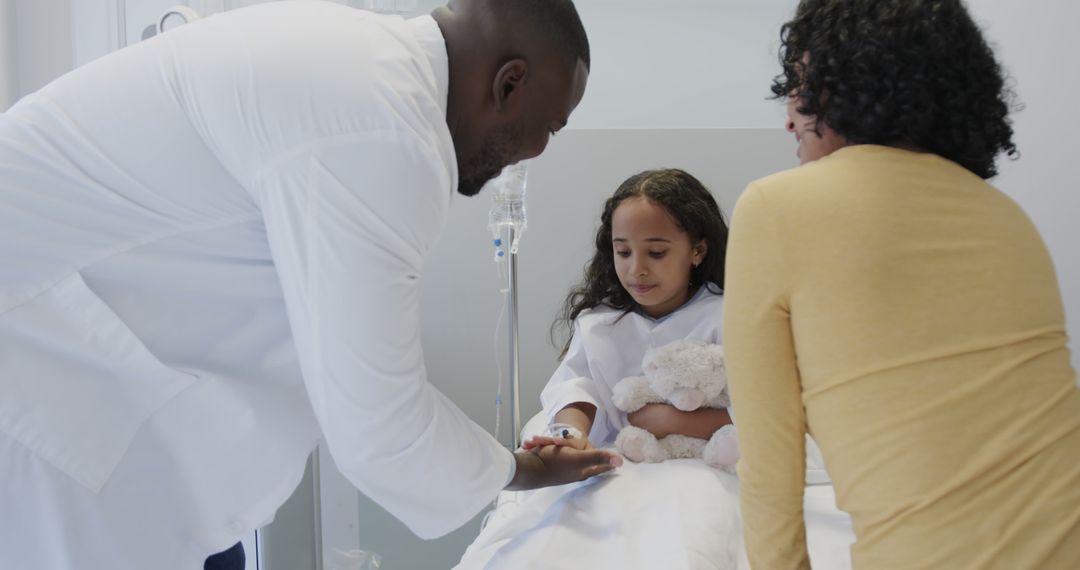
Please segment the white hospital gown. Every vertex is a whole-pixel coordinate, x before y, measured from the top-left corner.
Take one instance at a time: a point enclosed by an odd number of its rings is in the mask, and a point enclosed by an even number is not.
[[[582,312],[574,322],[572,339],[568,352],[541,394],[543,409],[549,420],[565,406],[577,402],[591,403],[598,408],[589,439],[596,447],[612,444],[620,429],[628,425],[625,413],[612,406],[612,392],[613,386],[626,377],[642,375],[642,358],[647,350],[683,340],[720,344],[723,303],[723,296],[713,292],[717,287],[700,287],[690,300],[676,311],[659,320],[637,312],[627,313],[603,305]]]

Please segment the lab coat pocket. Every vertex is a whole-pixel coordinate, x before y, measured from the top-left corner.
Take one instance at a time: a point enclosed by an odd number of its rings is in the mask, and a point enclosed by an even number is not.
[[[95,493],[102,489],[144,422],[170,399],[194,382],[195,377],[169,368],[152,355],[125,323],[75,273],[39,296],[0,315],[0,417],[0,430]]]

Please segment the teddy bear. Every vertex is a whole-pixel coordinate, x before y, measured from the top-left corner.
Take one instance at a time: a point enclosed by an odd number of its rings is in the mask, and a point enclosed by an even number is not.
[[[644,376],[624,378],[613,387],[613,402],[616,407],[628,413],[636,411],[649,403],[668,403],[683,411],[692,411],[702,407],[725,408],[730,407],[723,348],[715,344],[682,340],[648,350],[641,361]],[[620,431],[615,442],[616,449],[631,461],[653,463],[673,458],[703,458],[706,463],[733,474],[739,455],[734,425],[724,425],[707,440],[675,434],[659,439],[645,429],[629,425]]]

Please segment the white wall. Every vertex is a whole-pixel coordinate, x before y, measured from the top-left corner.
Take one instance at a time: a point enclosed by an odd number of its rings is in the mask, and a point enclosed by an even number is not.
[[[18,90],[19,96],[33,92],[74,67],[72,45],[72,24],[69,0],[15,0]]]
[[[778,107],[768,101],[770,80],[778,70],[775,56],[780,24],[788,18],[795,4],[787,0],[578,0],[577,5],[590,37],[593,65],[587,95],[571,121],[572,128],[601,129],[681,128],[685,129],[778,127],[783,122]]]
[[[1066,308],[1067,327],[1072,336],[1071,349],[1074,368],[1080,368],[1080,170],[1076,168],[1077,129],[1073,124],[1080,86],[1074,59],[1079,44],[1074,25],[1080,19],[1080,3],[1069,0],[1036,0],[1024,2],[1009,0],[974,0],[970,8],[995,46],[1004,65],[1014,80],[1019,99],[1025,108],[1014,115],[1015,140],[1023,157],[1016,161],[1003,160],[1000,164],[1001,173],[994,183],[1018,202],[1031,217],[1048,245],[1056,267]]]
[[[0,0],[0,111],[6,110],[15,100],[18,94],[16,23],[14,0]]]

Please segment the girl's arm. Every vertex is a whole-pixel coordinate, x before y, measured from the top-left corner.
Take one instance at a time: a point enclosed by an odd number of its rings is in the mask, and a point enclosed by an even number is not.
[[[588,439],[602,401],[591,375],[583,328],[580,316],[573,324],[573,335],[566,354],[541,394],[541,403],[550,424],[563,423],[573,426],[581,432],[582,437],[572,439],[556,438],[543,434],[524,442],[522,449],[529,450],[548,444],[569,445],[578,449],[588,449],[592,447]]]
[[[559,445],[566,445],[578,449],[585,450],[594,448],[588,438],[596,412],[596,406],[590,403],[582,402],[576,402],[566,406],[556,413],[552,421],[553,424],[559,423],[571,425],[580,431],[582,436],[578,438],[565,439],[560,437],[553,437],[546,434],[536,436],[522,443],[522,449],[531,450],[546,445],[554,444]]]
[[[689,412],[682,411],[669,404],[656,403],[649,404],[628,415],[629,424],[647,430],[659,438],[674,434],[678,434],[703,439],[709,439],[715,431],[725,425],[733,424],[727,409],[703,408]]]
[[[571,425],[577,428],[586,438],[590,432],[596,413],[596,406],[590,403],[582,402],[577,402],[566,406],[554,416],[554,423],[563,423]]]

